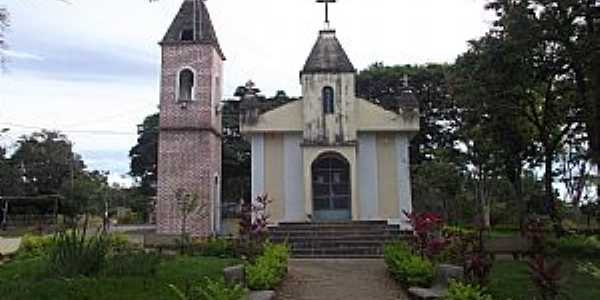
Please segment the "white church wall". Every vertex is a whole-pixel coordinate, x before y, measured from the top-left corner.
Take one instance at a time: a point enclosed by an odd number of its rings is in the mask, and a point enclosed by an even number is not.
[[[402,211],[412,212],[412,196],[410,172],[410,162],[409,153],[410,137],[406,134],[396,134],[395,143],[396,160],[398,177],[396,186],[399,203],[400,217],[397,222],[401,224],[404,229],[410,229],[406,223],[407,220]]]
[[[284,137],[284,188],[285,208],[284,221],[289,222],[305,221],[306,219],[304,199],[304,189],[303,187],[304,181],[301,144],[302,140],[301,134],[286,134]]]
[[[285,204],[284,179],[284,139],[282,134],[264,134],[264,156],[265,160],[264,179],[264,192],[269,198],[270,202],[267,208],[267,214],[269,215],[271,223],[278,223],[284,218]]]
[[[378,173],[377,150],[377,138],[375,133],[361,133],[358,135],[359,143],[358,152],[357,152],[359,195],[360,216],[361,220],[368,220],[379,219],[379,215],[378,211],[379,203]]]
[[[399,217],[399,207],[398,194],[396,193],[397,179],[396,157],[395,144],[395,135],[392,133],[376,133],[377,143],[376,147],[377,153],[378,189],[379,201],[378,212],[381,219],[385,220],[397,218]]]
[[[252,201],[253,201],[264,193],[265,186],[264,185],[265,166],[264,147],[264,135],[260,134],[256,134],[251,136],[251,147],[252,151],[251,158],[251,179],[252,177],[251,187]]]

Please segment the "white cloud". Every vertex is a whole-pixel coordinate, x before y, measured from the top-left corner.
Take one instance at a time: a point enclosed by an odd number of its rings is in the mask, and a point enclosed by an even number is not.
[[[43,57],[35,54],[24,52],[10,50],[4,49],[0,49],[0,55],[3,55],[9,58],[19,59],[28,60],[43,61],[44,59]]]

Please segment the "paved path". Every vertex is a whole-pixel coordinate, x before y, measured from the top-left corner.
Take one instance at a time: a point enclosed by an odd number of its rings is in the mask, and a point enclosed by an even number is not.
[[[289,263],[289,272],[287,278],[277,292],[279,300],[385,300],[408,299],[406,295],[391,278],[388,274],[383,260],[373,259],[340,259],[314,260],[292,259]]]
[[[10,255],[16,253],[16,252],[19,248],[21,243],[21,238],[13,238],[7,239],[0,237],[0,256]]]

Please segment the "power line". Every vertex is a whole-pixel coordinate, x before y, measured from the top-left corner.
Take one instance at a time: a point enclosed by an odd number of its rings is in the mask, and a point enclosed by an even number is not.
[[[65,133],[81,134],[102,135],[118,135],[125,136],[123,135],[132,136],[138,136],[137,132],[114,131],[112,130],[63,130],[55,128],[51,129],[33,125],[27,125],[8,122],[0,122],[0,125],[19,128],[23,129],[36,130],[53,130]]]

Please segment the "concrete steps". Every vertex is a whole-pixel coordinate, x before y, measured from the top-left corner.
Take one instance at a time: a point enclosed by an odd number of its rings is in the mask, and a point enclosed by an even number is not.
[[[293,257],[300,258],[378,258],[383,256],[383,247],[387,243],[407,238],[410,233],[403,231],[396,225],[389,225],[383,221],[361,221],[359,222],[333,223],[281,223],[277,226],[269,228],[270,240],[275,243],[287,243],[291,248]]]

